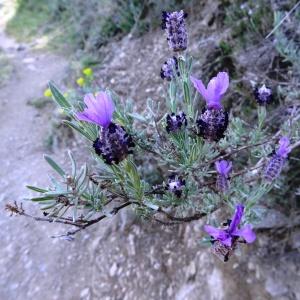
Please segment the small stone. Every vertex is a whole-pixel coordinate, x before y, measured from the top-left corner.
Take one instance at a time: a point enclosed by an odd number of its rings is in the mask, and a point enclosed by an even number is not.
[[[110,269],[109,271],[109,275],[112,277],[116,275],[117,271],[118,268],[116,263],[113,263],[113,264]]]
[[[187,268],[186,273],[187,280],[192,280],[195,276],[197,271],[196,269],[196,265],[194,261],[191,261]]]
[[[288,287],[281,281],[283,280],[276,280],[275,278],[269,277],[266,281],[265,286],[266,290],[272,297],[276,297],[281,296],[288,292]]]
[[[90,289],[88,288],[83,289],[80,293],[80,299],[84,300],[86,299],[90,299]]]

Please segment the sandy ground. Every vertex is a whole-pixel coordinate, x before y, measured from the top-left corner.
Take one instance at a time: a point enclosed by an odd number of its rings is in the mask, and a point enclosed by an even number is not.
[[[89,278],[82,272],[88,259],[86,256],[85,245],[89,236],[85,235],[82,239],[78,239],[73,243],[50,238],[51,234],[59,233],[63,228],[53,225],[37,223],[27,219],[18,217],[10,217],[4,209],[4,204],[15,200],[20,201],[29,193],[24,186],[29,183],[48,184],[48,175],[49,169],[43,160],[43,141],[48,129],[49,118],[46,114],[42,114],[33,107],[27,104],[28,100],[38,98],[43,92],[49,79],[59,80],[63,78],[67,63],[65,59],[46,53],[33,53],[27,47],[19,52],[20,47],[1,32],[0,37],[0,44],[6,53],[14,67],[15,72],[7,85],[0,90],[0,134],[1,138],[0,159],[0,195],[1,200],[0,221],[1,230],[0,265],[0,299],[6,300],[15,299],[79,299],[79,293],[84,287]],[[63,154],[55,154],[59,157]],[[30,205],[31,211],[34,206]]]

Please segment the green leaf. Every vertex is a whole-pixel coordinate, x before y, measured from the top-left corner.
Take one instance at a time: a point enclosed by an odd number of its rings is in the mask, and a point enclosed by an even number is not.
[[[65,98],[52,81],[50,81],[49,84],[48,84],[52,94],[55,101],[61,108],[66,109],[70,109],[71,107],[71,105]]]
[[[48,163],[57,173],[63,177],[66,175],[62,168],[53,160],[48,155],[44,155],[44,158]]]
[[[27,188],[36,192],[43,193],[47,192],[49,191],[41,188],[40,188],[28,185],[26,185]]]
[[[71,151],[69,150],[68,149],[68,154],[71,161],[72,167],[72,177],[75,177],[76,175],[76,169],[77,169],[75,160]]]
[[[43,201],[55,199],[57,197],[54,195],[47,195],[49,196],[39,197],[31,198],[30,200],[34,202],[41,202]]]
[[[188,83],[184,81],[183,84],[184,95],[184,99],[185,103],[190,104],[191,102],[190,91]]]
[[[93,138],[86,132],[76,124],[73,122],[66,120],[64,120],[63,123],[75,130],[77,131],[86,138],[91,141],[93,141]]]

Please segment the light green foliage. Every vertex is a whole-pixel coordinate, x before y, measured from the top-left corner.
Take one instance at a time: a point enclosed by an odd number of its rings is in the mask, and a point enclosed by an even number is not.
[[[238,1],[233,1],[228,6],[224,0],[225,12],[225,24],[232,28],[232,37],[237,39],[240,43],[241,46],[252,45],[259,42],[263,38],[265,37],[272,27],[272,22],[273,18],[271,6],[271,1],[258,1],[252,0],[248,1],[236,0]]]
[[[16,11],[14,16],[8,23],[6,28],[8,33],[14,35],[18,41],[30,41],[32,37],[37,35],[42,26],[45,26],[49,20],[50,10],[47,4],[47,1],[41,0],[25,0],[27,1],[20,0],[15,1],[17,4]]]
[[[87,57],[82,58],[85,60],[84,65],[89,65],[100,62],[96,57],[99,56],[99,49],[113,38],[117,38],[131,32],[135,34],[139,34],[143,33],[151,27],[155,27],[159,25],[159,21],[153,24],[153,18],[158,20],[162,9],[169,10],[179,6],[176,0],[169,1],[163,0],[118,0],[114,1],[104,0],[91,0],[87,1],[77,0],[18,0],[15,16],[9,22],[7,26],[8,32],[13,35],[20,41],[27,41],[37,36],[46,35],[50,37],[50,41],[49,45],[53,48],[64,49],[67,45],[75,50],[81,49],[88,52]]]
[[[298,11],[291,15],[289,19],[285,21],[282,25],[278,27],[274,34],[275,36],[275,46],[277,50],[284,58],[292,63],[295,70],[300,75],[300,46],[298,40],[300,35],[297,31],[298,27],[299,29],[300,15],[299,8]],[[283,12],[278,11],[274,13],[274,28],[283,19],[285,15]]]

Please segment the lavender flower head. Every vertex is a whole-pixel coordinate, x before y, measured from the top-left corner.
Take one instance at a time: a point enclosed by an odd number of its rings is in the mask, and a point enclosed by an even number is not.
[[[215,164],[216,169],[220,176],[221,175],[225,177],[228,178],[228,176],[232,168],[232,162],[230,161],[222,160],[220,161],[216,161]]]
[[[222,109],[221,100],[221,99],[226,92],[229,86],[229,77],[227,73],[225,72],[219,72],[216,77],[213,77],[209,82],[206,89],[201,79],[199,80],[192,76],[190,78],[194,86],[198,92],[202,95],[206,102],[208,110],[209,109],[215,109],[217,110]]]
[[[236,245],[240,238],[242,239],[241,242],[251,243],[255,241],[256,237],[255,233],[252,229],[252,225],[248,224],[241,228],[239,226],[241,222],[244,212],[244,207],[242,204],[238,204],[235,211],[234,215],[231,221],[229,221],[229,226],[224,229],[216,228],[209,225],[205,225],[204,230],[213,238],[212,242],[214,246],[215,245],[213,249],[215,254],[223,257],[224,261],[228,260],[228,257],[234,249]]]
[[[170,81],[174,78],[175,78],[175,71],[178,76],[180,75],[178,69],[178,62],[176,57],[171,57],[173,58],[169,58],[162,66],[160,74],[161,78]]]
[[[269,88],[264,84],[259,88],[256,88],[254,92],[254,93],[256,100],[259,105],[264,105],[268,104],[272,102],[272,90]]]
[[[216,77],[213,77],[209,82],[206,89],[201,79],[199,80],[192,76],[190,78],[194,86],[198,92],[202,95],[206,102],[206,107],[198,117],[197,122],[199,133],[203,138],[213,141],[217,141],[224,137],[224,132],[226,131],[228,124],[228,113],[222,108],[221,101],[222,98],[229,86],[229,75],[225,72],[219,72]]]
[[[112,99],[104,92],[99,92],[95,98],[93,94],[88,94],[84,97],[84,101],[87,107],[83,111],[76,114],[77,118],[82,121],[93,123],[101,126],[100,135],[93,143],[96,154],[102,157],[107,164],[117,164],[121,161],[126,158],[128,154],[132,153],[131,147],[135,147],[131,136],[126,131],[124,127],[112,122],[112,118],[114,110],[114,105]]]
[[[286,136],[284,136],[280,138],[279,143],[279,147],[276,152],[276,154],[280,156],[280,157],[287,158],[288,155],[291,151],[290,142],[289,138]]]
[[[186,30],[185,19],[188,15],[182,10],[178,12],[165,12],[165,10],[162,14],[162,28],[166,31],[168,43],[171,50],[175,51],[184,51],[187,47],[187,34]]]
[[[289,137],[285,136],[284,136],[280,138],[279,142],[279,146],[277,150],[273,156],[272,156],[267,165],[265,169],[264,176],[264,177],[267,181],[271,182],[277,178],[278,178],[286,161],[287,157],[291,150]]]
[[[178,176],[174,174],[170,176],[169,175],[168,181],[166,187],[166,189],[177,196],[178,198],[181,197],[183,189],[185,186],[185,180],[180,176]]]
[[[171,115],[169,114],[167,115],[166,120],[167,124],[166,126],[166,130],[168,133],[173,132],[175,132],[181,129],[182,126],[187,126],[187,121],[186,116],[184,112],[179,112],[178,114],[172,113]]]
[[[229,182],[228,177],[229,179],[229,173],[231,172],[232,166],[232,162],[230,161],[223,160],[215,162],[215,166],[218,173],[217,179],[216,182],[216,186],[219,191],[224,192],[228,191],[229,187]]]
[[[95,96],[90,93],[84,96],[84,102],[87,106],[83,112],[76,113],[76,115],[79,120],[97,124],[105,128],[107,128],[111,122],[114,110],[114,105],[112,100],[109,95],[104,92],[100,92]]]

